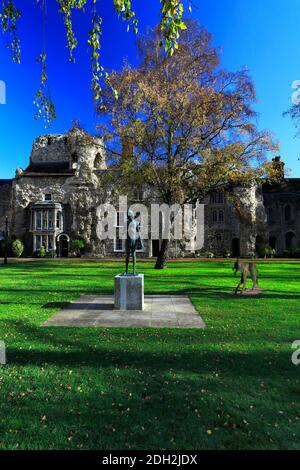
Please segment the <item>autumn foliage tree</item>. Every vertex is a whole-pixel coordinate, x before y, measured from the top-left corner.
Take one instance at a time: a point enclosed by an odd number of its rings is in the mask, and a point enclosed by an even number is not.
[[[139,42],[139,65],[134,68],[127,64],[120,72],[111,73],[111,82],[119,97],[116,101],[110,89],[106,89],[103,98],[109,125],[102,128],[111,162],[118,170],[118,182],[126,189],[131,188],[133,183],[143,182],[156,193],[160,201],[169,205],[176,203],[194,203],[214,189],[224,189],[228,184],[241,185],[260,183],[268,178],[277,179],[277,173],[266,157],[267,153],[275,149],[270,133],[258,130],[255,124],[256,113],[253,108],[255,101],[255,89],[247,71],[230,72],[220,68],[218,51],[212,46],[210,34],[195,22],[189,22],[187,29],[181,36],[173,56],[163,54],[160,45],[162,40],[159,28]],[[169,240],[163,240],[155,268],[164,268],[167,259]],[[134,151],[130,154],[121,151],[121,142],[127,142]]]

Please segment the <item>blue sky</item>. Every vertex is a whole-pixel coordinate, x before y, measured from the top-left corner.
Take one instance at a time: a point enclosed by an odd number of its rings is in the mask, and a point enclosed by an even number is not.
[[[274,132],[281,145],[281,154],[293,177],[300,177],[300,139],[296,139],[294,125],[288,117],[283,118],[282,114],[291,104],[291,83],[300,78],[300,0],[193,0],[197,8],[193,8],[192,17],[196,19],[212,33],[215,45],[222,49],[222,66],[234,71],[247,66],[256,85],[258,100],[256,107],[259,114],[258,126],[262,129],[268,129]],[[53,0],[48,0],[46,29],[47,33],[47,49],[49,60],[49,75],[51,95],[56,104],[58,119],[47,131],[43,123],[34,120],[35,108],[33,104],[33,97],[39,83],[39,67],[35,60],[41,51],[41,15],[33,0],[16,0],[19,5],[29,4],[20,25],[22,44],[22,65],[13,64],[5,47],[6,36],[0,35],[0,79],[7,83],[7,105],[0,105],[0,179],[13,177],[16,167],[27,167],[33,139],[43,133],[62,133],[68,130],[73,119],[79,119],[89,132],[93,132],[99,120],[95,114],[90,91],[90,69],[86,39],[89,26],[88,18],[80,12],[75,18],[75,28],[80,44],[76,54],[77,60],[75,65],[69,63],[63,23],[57,12],[57,3]],[[126,57],[133,63],[137,60],[133,34],[126,31],[126,27],[112,10],[112,1],[102,0],[99,4],[99,10],[103,17],[102,64],[109,69],[119,69]],[[134,4],[140,21],[140,31],[145,32],[147,26],[153,27],[158,22],[159,0],[135,0]]]

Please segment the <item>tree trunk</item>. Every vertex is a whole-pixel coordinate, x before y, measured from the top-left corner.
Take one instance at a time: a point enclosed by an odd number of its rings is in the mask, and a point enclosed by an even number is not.
[[[167,258],[168,256],[169,240],[165,239],[162,242],[160,250],[156,261],[155,268],[156,269],[164,269],[166,266]]]

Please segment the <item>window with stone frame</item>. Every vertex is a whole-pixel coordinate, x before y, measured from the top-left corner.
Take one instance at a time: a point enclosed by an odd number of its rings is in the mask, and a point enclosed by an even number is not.
[[[210,203],[213,204],[224,204],[225,199],[224,197],[224,193],[220,191],[213,191],[210,195]]]
[[[127,216],[126,215],[126,211],[116,211],[116,227],[124,227],[126,224],[126,220]]]
[[[286,222],[289,222],[291,220],[292,216],[291,206],[290,205],[286,205],[284,209],[284,218]]]
[[[133,196],[134,201],[142,201],[144,198],[144,191],[140,189],[136,190],[135,189]]]
[[[220,210],[218,216],[218,222],[223,223],[224,221],[224,211],[222,210]]]
[[[125,248],[125,240],[121,239],[119,236],[118,230],[117,229],[116,238],[114,240],[114,251],[117,252],[123,252]]]

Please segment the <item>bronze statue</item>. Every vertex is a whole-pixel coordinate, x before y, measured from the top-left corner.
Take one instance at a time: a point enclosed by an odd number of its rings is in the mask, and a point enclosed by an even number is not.
[[[128,270],[130,255],[132,255],[133,263],[133,275],[136,275],[136,251],[138,242],[140,239],[142,251],[144,249],[144,245],[140,235],[140,222],[136,220],[140,215],[139,211],[135,216],[132,210],[128,210],[127,215],[127,228],[126,251],[126,270],[124,275],[129,275]]]
[[[235,290],[235,295],[237,295],[237,293],[241,285],[242,285],[241,294],[244,294],[243,293],[246,288],[247,278],[250,273],[250,276],[253,284],[252,285],[252,292],[257,286],[258,288],[258,272],[256,263],[241,262],[238,258],[234,265],[233,269],[235,276],[239,271],[241,274],[241,279],[238,285]]]

